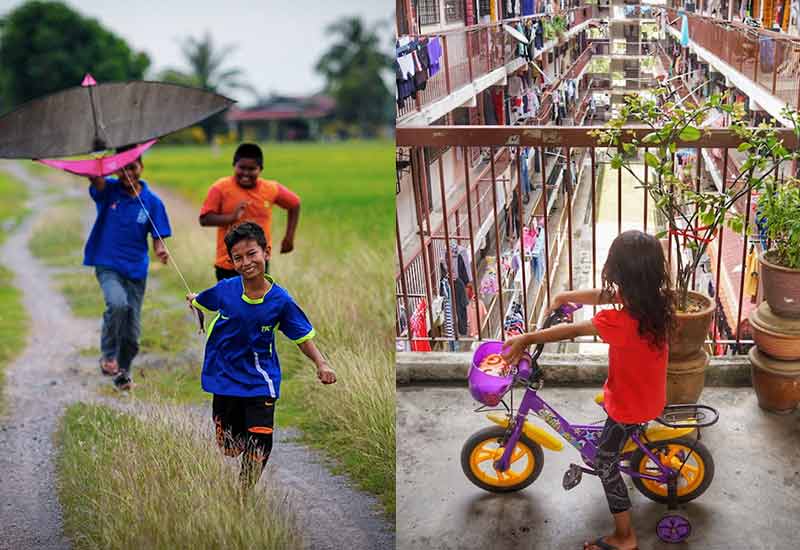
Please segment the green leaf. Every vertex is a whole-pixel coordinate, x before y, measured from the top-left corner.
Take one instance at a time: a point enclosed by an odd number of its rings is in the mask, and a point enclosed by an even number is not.
[[[647,165],[655,169],[659,168],[660,164],[659,158],[649,151],[645,153],[645,161]]]
[[[655,143],[659,142],[661,138],[660,137],[657,132],[652,132],[648,134],[642,139],[642,143],[647,144]]]
[[[623,161],[621,155],[617,154],[612,157],[611,161],[611,165],[612,169],[618,170],[622,167]]]
[[[752,144],[747,142],[743,142],[737,147],[737,151],[741,152],[745,152],[752,148]]]
[[[629,143],[624,143],[622,146],[625,153],[630,154],[634,154],[636,150],[636,148],[633,144]]]
[[[655,237],[658,239],[662,239],[666,237],[669,231],[665,230],[657,233],[656,233]]]
[[[670,152],[674,154],[676,152],[677,148],[676,143],[673,142],[669,144],[669,148]]]
[[[679,135],[679,138],[684,141],[695,141],[701,138],[701,133],[699,129],[692,126],[688,126],[682,130]]]

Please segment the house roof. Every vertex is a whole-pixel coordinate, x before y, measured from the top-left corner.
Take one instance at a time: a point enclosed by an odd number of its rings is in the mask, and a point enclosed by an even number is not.
[[[323,118],[331,114],[336,106],[332,98],[322,95],[304,97],[282,96],[273,96],[247,109],[239,109],[231,108],[226,117],[229,122],[243,121],[283,120],[294,119],[314,119]]]

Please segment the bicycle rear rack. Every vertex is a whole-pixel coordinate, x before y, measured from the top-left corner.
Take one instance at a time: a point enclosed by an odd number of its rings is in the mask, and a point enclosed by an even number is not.
[[[667,405],[661,415],[654,420],[663,425],[674,428],[697,428],[708,427],[716,423],[719,418],[719,414],[717,410],[709,406],[698,404],[677,404],[673,405]]]

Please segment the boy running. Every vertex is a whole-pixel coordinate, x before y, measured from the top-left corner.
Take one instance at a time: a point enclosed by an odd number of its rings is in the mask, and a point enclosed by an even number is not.
[[[151,234],[154,252],[161,262],[166,264],[169,256],[162,239],[171,236],[171,229],[164,204],[140,177],[143,169],[142,158],[137,158],[118,172],[115,178],[91,177],[89,192],[96,205],[97,217],[85,246],[83,265],[95,267],[96,277],[102,290],[106,307],[102,322],[100,368],[103,374],[114,376],[114,386],[120,390],[129,390],[133,386],[130,371],[132,360],[138,354],[142,303],[144,297],[149,264],[147,235]],[[119,148],[118,153],[132,148]]]
[[[277,285],[264,271],[270,255],[270,248],[263,230],[256,223],[246,222],[237,226],[225,236],[224,242],[231,261],[239,277],[223,279],[213,287],[198,294],[187,294],[187,299],[193,307],[218,314],[209,326],[201,380],[203,390],[213,394],[212,414],[215,424],[217,442],[227,456],[238,456],[243,453],[240,480],[244,488],[252,487],[258,480],[268,460],[272,447],[275,405],[280,393],[281,371],[275,343],[275,331],[279,329],[316,365],[318,378],[324,385],[336,382],[336,376],[312,341],[315,331],[304,313],[285,289]]]
[[[237,277],[238,273],[230,259],[224,240],[226,234],[233,225],[245,221],[255,222],[263,228],[268,246],[272,245],[271,232],[272,204],[288,210],[287,229],[281,245],[280,253],[292,252],[295,232],[299,218],[300,200],[298,196],[278,182],[259,178],[263,167],[263,155],[259,146],[252,143],[242,143],[237,149],[233,157],[234,175],[218,179],[211,187],[201,208],[199,222],[201,226],[218,226],[215,268],[217,281],[231,277]],[[269,272],[268,259],[265,265],[265,272]]]

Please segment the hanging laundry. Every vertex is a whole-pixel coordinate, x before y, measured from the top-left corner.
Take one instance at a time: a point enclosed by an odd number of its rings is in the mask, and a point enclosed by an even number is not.
[[[513,97],[520,97],[523,93],[523,83],[522,78],[516,75],[512,75],[512,76],[508,78],[508,94]]]
[[[412,336],[415,338],[423,338],[425,339],[412,340],[411,347],[411,351],[428,352],[432,351],[428,337],[427,321],[426,317],[427,309],[427,303],[423,297],[419,302],[409,322],[411,329]]]
[[[429,76],[432,77],[439,72],[442,55],[442,46],[439,37],[432,37],[428,42],[427,46],[429,61]]]
[[[454,338],[454,329],[452,303],[449,283],[447,273],[443,265],[441,266],[442,274],[440,278],[439,290],[439,294],[442,298],[442,307],[444,314],[444,322],[442,328],[442,336],[449,339]]]
[[[473,338],[479,337],[479,329],[480,323],[486,319],[487,311],[483,301],[474,296],[473,297],[468,307],[468,335]],[[476,309],[476,304],[477,306],[477,312]]]
[[[483,296],[492,296],[498,294],[499,288],[497,277],[497,273],[496,256],[486,256],[486,269],[480,285],[480,294]]]
[[[525,322],[521,304],[514,302],[511,307],[511,311],[506,316],[504,323],[504,329],[506,337],[510,337],[522,334],[526,332],[525,327]]]

